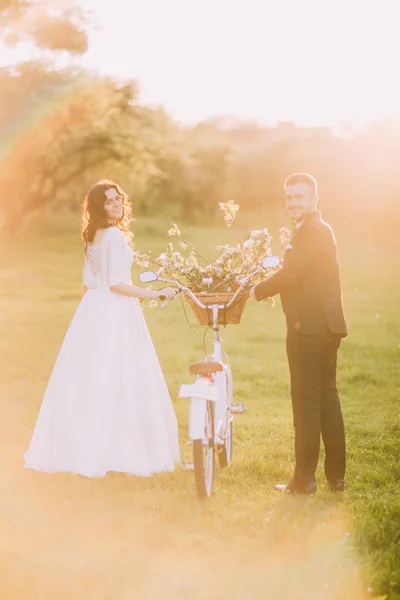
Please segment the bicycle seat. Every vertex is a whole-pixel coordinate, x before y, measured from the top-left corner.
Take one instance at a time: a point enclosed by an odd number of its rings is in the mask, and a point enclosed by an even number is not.
[[[208,361],[203,362],[194,362],[189,365],[189,370],[191,374],[203,374],[219,372],[223,370],[222,364],[218,362]]]

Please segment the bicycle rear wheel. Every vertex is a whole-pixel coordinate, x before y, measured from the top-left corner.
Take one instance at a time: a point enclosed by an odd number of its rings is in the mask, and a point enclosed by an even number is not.
[[[193,439],[193,454],[195,479],[197,492],[200,498],[206,498],[211,496],[213,491],[215,463],[214,442],[214,404],[210,401],[206,402],[207,408],[205,418],[205,434],[203,439]]]

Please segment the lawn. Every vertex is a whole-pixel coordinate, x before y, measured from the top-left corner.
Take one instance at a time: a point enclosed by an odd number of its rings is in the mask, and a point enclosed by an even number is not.
[[[104,479],[92,480],[67,474],[47,475],[23,469],[22,455],[27,448],[45,387],[66,330],[81,296],[82,249],[76,220],[68,218],[63,222],[44,221],[0,241],[0,446],[0,598],[6,600],[115,600],[146,599],[187,600],[298,599],[317,600],[381,598],[392,600],[400,597],[400,481],[399,448],[400,420],[399,395],[400,337],[400,243],[396,240],[375,240],[344,228],[339,234],[344,299],[350,332],[340,351],[339,380],[348,444],[347,492],[333,496],[325,489],[321,459],[317,477],[318,493],[311,497],[290,497],[273,492],[273,484],[288,480],[293,470],[293,433],[284,340],[285,326],[278,300],[274,308],[249,302],[241,324],[227,327],[221,335],[233,369],[236,400],[247,403],[248,413],[234,419],[234,461],[230,468],[216,473],[215,496],[203,504],[195,497],[193,474],[180,471],[144,479],[110,473]],[[188,326],[179,300],[163,308],[144,309],[179,420],[182,455],[191,458],[187,438],[188,401],[176,398],[180,383],[189,382],[188,362],[204,357],[203,342]],[[135,226],[138,249],[162,249],[165,223],[140,218]],[[188,237],[212,256],[215,246],[234,234],[218,228],[187,227]],[[259,218],[247,222],[260,228]]]

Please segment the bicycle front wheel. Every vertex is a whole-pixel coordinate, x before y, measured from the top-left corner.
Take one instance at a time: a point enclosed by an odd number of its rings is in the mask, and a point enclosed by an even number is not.
[[[197,492],[200,498],[206,498],[211,496],[213,491],[215,464],[214,441],[214,406],[213,402],[207,401],[207,408],[205,416],[205,427],[203,439],[193,439],[194,472]]]

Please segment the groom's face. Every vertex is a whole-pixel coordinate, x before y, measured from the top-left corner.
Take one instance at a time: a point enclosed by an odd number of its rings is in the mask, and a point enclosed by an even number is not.
[[[307,183],[297,183],[292,185],[287,185],[285,196],[286,208],[289,215],[295,222],[300,222],[306,218],[310,213],[316,210],[318,202],[318,197]]]

